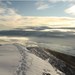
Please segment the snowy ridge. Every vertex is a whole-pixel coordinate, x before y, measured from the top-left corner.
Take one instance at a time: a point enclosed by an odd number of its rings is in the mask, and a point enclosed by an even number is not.
[[[20,64],[16,72],[17,74],[18,75],[65,75],[65,74],[58,70],[56,71],[55,67],[54,69],[53,66],[46,60],[44,60],[39,57],[38,57],[35,55],[29,52],[30,51],[26,49],[26,47],[21,46],[23,45],[18,44],[14,44],[19,50],[20,53],[22,57]]]
[[[58,59],[54,56],[46,51],[45,48],[37,46],[27,47],[23,44],[23,45],[18,43],[14,43],[12,44],[4,44],[0,46],[0,75],[74,75],[75,73],[70,67],[66,66],[66,64],[62,61]]]

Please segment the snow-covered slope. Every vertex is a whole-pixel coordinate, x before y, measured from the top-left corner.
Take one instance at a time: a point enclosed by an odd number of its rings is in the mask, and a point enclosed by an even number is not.
[[[21,58],[21,56],[18,50],[14,45],[10,44],[3,44],[5,45],[1,45],[0,48],[0,75],[15,75],[16,71],[14,70],[16,70],[18,65]]]
[[[17,70],[17,75],[66,75],[58,70],[56,71],[55,67],[54,69],[53,66],[46,60],[44,60],[39,57],[38,57],[35,55],[29,52],[29,50],[28,50],[24,47],[18,44],[15,44],[15,45],[19,50],[22,56],[21,62]]]
[[[0,75],[73,75],[75,74],[70,72],[72,72],[72,69],[71,69],[65,65],[66,64],[55,57],[51,55],[44,50],[42,49],[44,48],[37,47],[39,48],[35,47],[31,47],[33,48],[29,47],[29,48],[24,46],[24,45],[19,44],[17,43],[18,44],[12,43],[14,44],[10,44],[0,45]],[[65,69],[63,68],[66,68],[66,72],[64,71]],[[56,69],[55,67],[56,65]],[[61,68],[61,72],[60,70]]]

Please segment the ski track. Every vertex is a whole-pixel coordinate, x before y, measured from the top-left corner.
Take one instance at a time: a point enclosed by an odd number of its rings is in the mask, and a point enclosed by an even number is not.
[[[18,49],[22,57],[20,58],[22,58],[20,62],[21,62],[16,72],[17,74],[18,75],[26,75],[26,72],[25,71],[27,70],[26,59],[26,54],[24,49],[23,48],[21,49],[16,43],[15,45]]]

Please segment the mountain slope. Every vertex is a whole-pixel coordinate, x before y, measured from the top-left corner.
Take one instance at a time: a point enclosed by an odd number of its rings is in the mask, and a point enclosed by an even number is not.
[[[30,52],[29,50],[22,46],[17,44],[14,45],[19,49],[21,56],[22,54],[22,59],[17,71],[17,75],[66,75],[58,70],[56,71],[55,67],[54,69],[53,66],[48,62],[46,61],[48,60],[44,60],[37,56],[31,53]]]

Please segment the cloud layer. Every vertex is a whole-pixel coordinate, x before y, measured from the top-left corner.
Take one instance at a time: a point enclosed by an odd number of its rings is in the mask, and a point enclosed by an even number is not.
[[[35,3],[37,10],[44,10],[49,8],[54,6],[53,4],[53,6],[49,4],[51,3],[56,4],[54,3],[62,2],[66,3],[67,1],[68,5],[69,7],[70,5],[70,7],[65,8],[63,12],[66,13],[70,15],[71,15],[75,16],[75,0],[50,0],[44,1],[46,0],[40,0]],[[51,9],[49,9],[49,10],[50,10]],[[66,12],[64,12],[64,11],[65,11]]]
[[[39,17],[29,16],[23,16],[19,14],[17,10],[13,8],[9,8],[6,4],[2,3],[0,3],[0,29],[2,26],[6,28],[6,27],[9,28],[17,28],[25,26],[43,26],[58,27],[75,27],[75,18],[69,17],[43,17],[37,16]],[[39,7],[37,9],[39,10],[48,8],[48,5],[45,3],[43,2],[39,3],[41,2],[35,4]],[[66,13],[70,14],[75,15],[75,11],[74,8],[75,10],[75,5],[73,5],[73,6],[65,10]],[[68,1],[66,0],[60,0],[63,1]],[[11,4],[9,1],[8,4]],[[53,1],[55,0],[51,0],[49,1]]]
[[[74,15],[75,17],[75,5],[72,5],[72,6],[66,9],[65,12],[71,15]]]
[[[37,6],[37,10],[41,10],[49,8],[49,5],[43,1],[39,0],[41,1],[38,1],[35,5]]]

